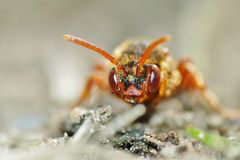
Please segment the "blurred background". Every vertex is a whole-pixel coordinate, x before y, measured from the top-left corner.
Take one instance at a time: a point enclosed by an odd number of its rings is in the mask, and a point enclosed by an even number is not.
[[[78,96],[82,89],[94,63],[104,58],[82,47],[77,46],[63,40],[62,36],[67,33],[78,36],[100,46],[110,52],[124,40],[128,38],[144,37],[157,38],[162,35],[169,34],[174,38],[168,45],[173,57],[177,59],[183,56],[190,56],[204,76],[209,86],[214,90],[224,103],[230,106],[239,106],[240,82],[239,62],[240,36],[239,27],[240,1],[236,0],[229,1],[225,0],[204,0],[200,1],[184,0],[146,0],[123,0],[119,1],[101,0],[70,0],[66,1],[52,0],[23,0],[19,1],[9,0],[0,0],[0,115],[0,130],[16,127],[26,129],[31,129],[42,123],[54,111],[64,108]]]

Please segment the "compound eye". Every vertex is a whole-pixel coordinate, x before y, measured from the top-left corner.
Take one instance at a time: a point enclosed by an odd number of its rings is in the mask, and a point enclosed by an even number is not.
[[[148,85],[148,93],[150,94],[154,94],[159,90],[160,80],[160,72],[158,67],[154,65],[154,67],[153,65],[150,69],[150,73]]]
[[[118,90],[118,84],[117,77],[115,73],[115,71],[113,68],[109,74],[109,82],[110,86],[114,92],[117,92]]]

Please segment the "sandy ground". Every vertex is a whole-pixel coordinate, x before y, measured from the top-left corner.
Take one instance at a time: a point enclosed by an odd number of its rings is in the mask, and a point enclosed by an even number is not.
[[[148,121],[141,121],[137,120],[146,113],[146,108],[142,105],[138,105],[132,108],[124,107],[125,103],[121,103],[113,105],[102,105],[92,109],[88,109],[83,106],[76,108],[70,112],[64,110],[60,110],[50,117],[48,123],[40,127],[35,133],[31,132],[23,132],[19,130],[9,131],[9,134],[1,134],[0,139],[0,159],[8,159],[22,160],[31,159],[73,159],[84,159],[88,160],[97,159],[142,159],[146,158],[151,159],[238,159],[240,156],[239,150],[240,146],[239,137],[239,120],[225,120],[218,114],[210,110],[202,104],[197,102],[185,103],[177,98],[174,98],[160,104],[159,109],[154,113]],[[112,107],[117,107],[121,106],[121,109],[116,109]]]

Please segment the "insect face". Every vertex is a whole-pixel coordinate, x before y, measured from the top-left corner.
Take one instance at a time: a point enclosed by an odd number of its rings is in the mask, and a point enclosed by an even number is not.
[[[159,89],[160,79],[160,72],[159,68],[155,65],[154,64],[150,65],[146,64],[142,67],[141,71],[138,70],[138,65],[137,61],[133,61],[119,68],[114,67],[109,74],[109,83],[114,93],[122,99],[128,102],[133,104],[146,102],[151,96],[152,99]]]
[[[139,59],[130,61],[125,64],[120,64],[118,60],[102,49],[86,41],[76,37],[69,35],[65,35],[64,38],[65,39],[77,44],[81,45],[94,51],[100,54],[110,61],[110,62],[116,66],[110,71],[109,76],[109,85],[113,92],[119,97],[129,103],[134,104],[139,103],[143,103],[147,102],[152,99],[156,96],[159,89],[160,81],[160,71],[159,67],[154,64],[146,64],[145,62],[150,56],[156,47],[161,44],[169,40],[170,38],[169,36],[165,36],[158,39],[150,44],[145,50]]]

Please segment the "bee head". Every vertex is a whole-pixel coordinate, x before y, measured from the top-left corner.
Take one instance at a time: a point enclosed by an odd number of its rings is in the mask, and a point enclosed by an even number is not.
[[[160,77],[160,71],[158,67],[154,64],[149,65],[145,64],[142,68],[140,72],[138,69],[137,61],[133,61],[119,68],[114,67],[110,72],[109,75],[109,83],[111,87],[113,92],[124,100],[131,104],[142,103],[146,102],[149,98],[150,97],[152,97],[157,94],[158,89],[159,91]]]

